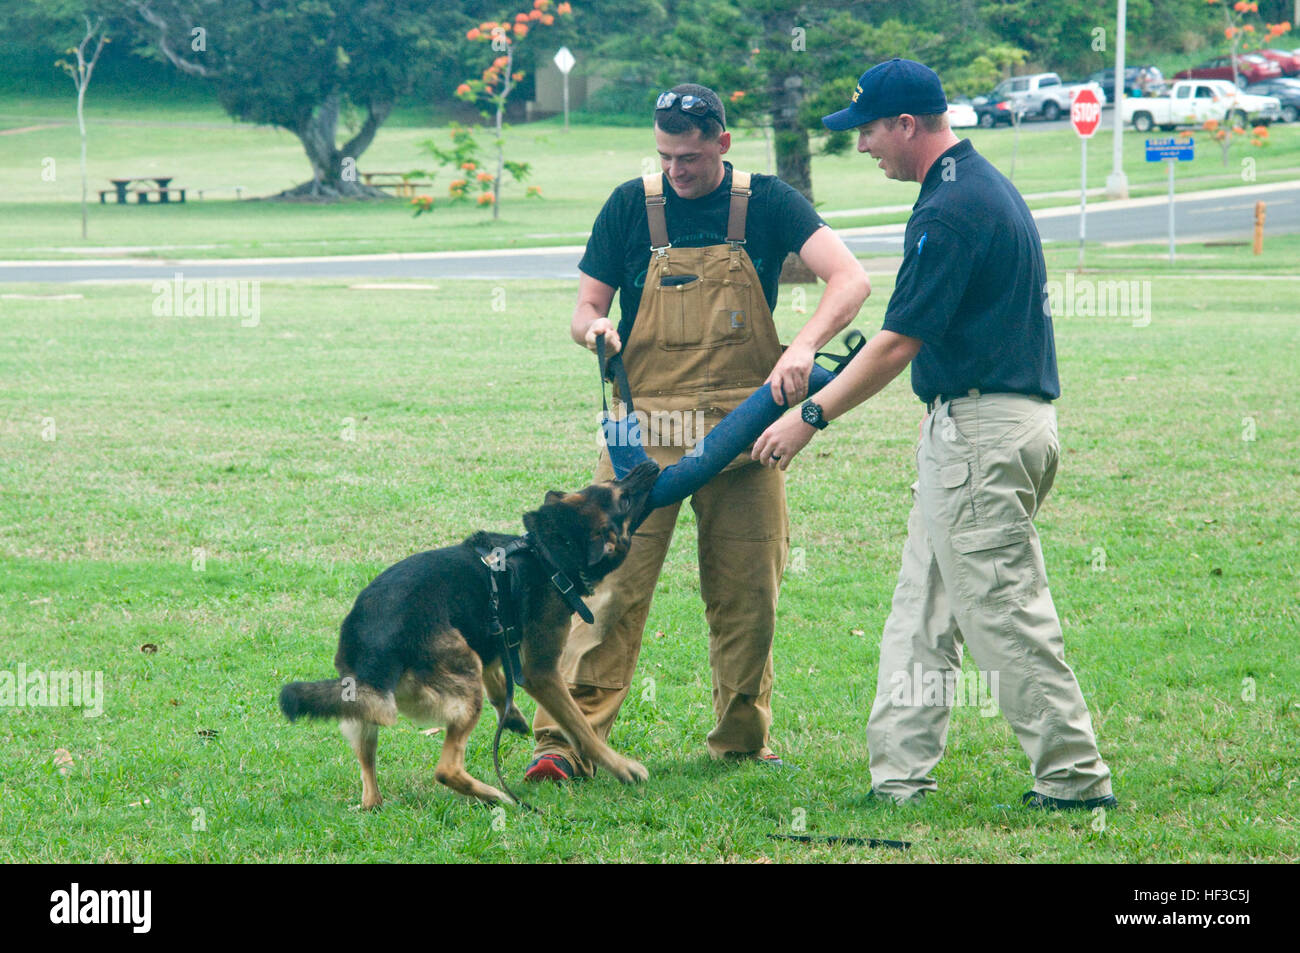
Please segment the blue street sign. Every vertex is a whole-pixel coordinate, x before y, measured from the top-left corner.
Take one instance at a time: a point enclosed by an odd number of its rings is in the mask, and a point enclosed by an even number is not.
[[[1147,162],[1154,162],[1166,160],[1188,161],[1194,159],[1194,139],[1188,138],[1168,138],[1164,139],[1145,139],[1145,157]]]

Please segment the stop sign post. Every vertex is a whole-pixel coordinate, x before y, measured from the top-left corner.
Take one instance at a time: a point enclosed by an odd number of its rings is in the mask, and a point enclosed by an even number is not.
[[[1071,125],[1081,140],[1081,192],[1078,270],[1082,271],[1084,264],[1084,247],[1086,231],[1086,197],[1087,141],[1096,133],[1101,123],[1101,104],[1090,87],[1080,87],[1075,93],[1071,101],[1070,116]]]

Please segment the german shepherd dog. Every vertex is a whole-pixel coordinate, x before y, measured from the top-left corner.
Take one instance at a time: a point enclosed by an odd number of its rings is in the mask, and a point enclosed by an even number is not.
[[[434,778],[457,792],[489,802],[511,802],[509,795],[468,775],[464,765],[465,745],[480,716],[484,691],[510,730],[529,735],[526,719],[507,699],[501,641],[490,634],[490,570],[478,552],[504,546],[515,537],[480,531],[459,545],[415,554],[386,569],[361,592],[342,625],[335,664],[341,678],[287,684],[280,693],[279,706],[290,721],[303,717],[337,719],[361,765],[363,809],[381,805],[375,763],[379,725],[395,725],[398,711],[417,722],[446,724],[446,734]],[[558,567],[584,596],[624,561],[660,468],[646,461],[621,480],[595,484],[575,493],[547,492],[542,508],[523,515],[524,528],[543,545],[544,559],[531,547],[510,555],[518,580],[523,688],[553,715],[581,756],[601,766],[627,784],[648,779],[646,767],[619,754],[598,739],[567,690],[556,669],[566,642],[573,610],[551,581]]]

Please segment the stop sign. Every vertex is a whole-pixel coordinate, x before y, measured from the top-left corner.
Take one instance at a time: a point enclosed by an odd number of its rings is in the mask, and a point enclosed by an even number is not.
[[[1081,138],[1089,138],[1093,136],[1101,124],[1101,105],[1091,88],[1084,87],[1077,90],[1071,104],[1070,118],[1073,128]]]

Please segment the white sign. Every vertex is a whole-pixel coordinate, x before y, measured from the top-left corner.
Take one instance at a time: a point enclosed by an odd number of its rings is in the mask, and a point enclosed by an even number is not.
[[[561,47],[554,57],[554,62],[557,67],[562,73],[567,75],[576,63],[574,56],[567,47]]]

